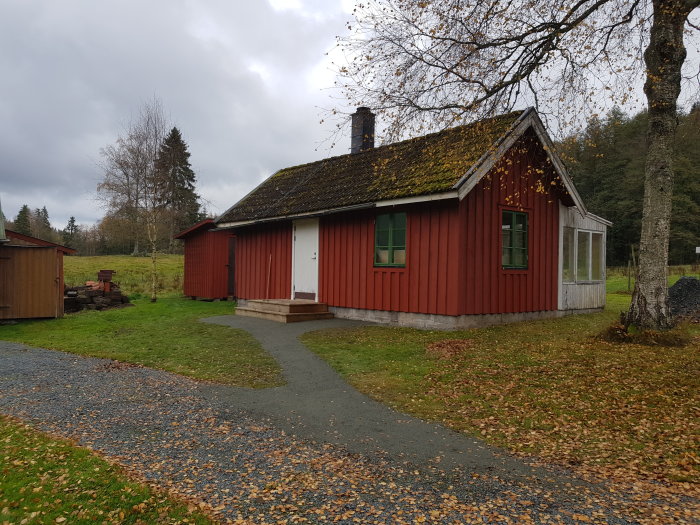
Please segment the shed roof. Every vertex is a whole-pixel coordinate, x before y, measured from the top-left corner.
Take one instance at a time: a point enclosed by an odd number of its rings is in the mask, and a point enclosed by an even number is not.
[[[202,230],[207,230],[214,229],[216,225],[214,219],[208,218],[197,223],[182,231],[174,236],[175,239],[182,239],[187,237]]]
[[[70,255],[77,253],[75,249],[34,237],[10,230],[5,230],[11,245],[13,239],[19,241],[26,243],[29,245],[41,247],[54,247],[59,251],[65,254]]]

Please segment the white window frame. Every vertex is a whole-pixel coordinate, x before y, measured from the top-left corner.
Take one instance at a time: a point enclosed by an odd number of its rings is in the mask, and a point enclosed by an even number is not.
[[[570,227],[574,230],[572,251],[573,255],[573,266],[572,273],[574,280],[564,281],[563,270],[564,261],[562,259],[562,282],[566,284],[598,284],[605,281],[606,277],[606,269],[604,257],[606,241],[605,236],[605,232],[597,230],[582,229],[574,227]],[[579,245],[578,238],[580,232],[589,236],[588,251],[586,259],[587,265],[587,279],[578,279]],[[599,234],[601,237],[601,247],[600,256],[602,260],[600,261],[601,267],[601,279],[592,279],[593,262],[592,258],[593,246],[593,234]],[[564,236],[562,232],[562,243],[564,240]],[[562,258],[564,252],[562,248]]]

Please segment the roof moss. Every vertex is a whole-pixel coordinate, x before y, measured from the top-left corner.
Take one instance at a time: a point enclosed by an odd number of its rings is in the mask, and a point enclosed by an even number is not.
[[[343,155],[280,170],[269,178],[220,217],[218,223],[256,220],[298,214],[375,202],[383,200],[421,196],[449,191],[485,153],[489,151],[510,128],[522,113],[518,111],[466,125],[352,154]]]

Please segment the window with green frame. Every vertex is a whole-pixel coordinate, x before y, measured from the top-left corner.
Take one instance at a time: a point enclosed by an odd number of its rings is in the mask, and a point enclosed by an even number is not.
[[[528,265],[528,213],[506,210],[502,210],[502,236],[501,240],[502,248],[502,267],[505,269],[527,269]]]
[[[374,265],[386,267],[404,267],[406,260],[406,213],[390,213],[376,216]]]

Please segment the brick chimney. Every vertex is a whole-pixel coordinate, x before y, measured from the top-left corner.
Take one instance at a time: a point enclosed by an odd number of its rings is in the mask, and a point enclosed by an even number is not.
[[[352,116],[351,147],[351,153],[355,154],[370,149],[374,148],[375,116],[368,107],[358,107],[356,111]]]

